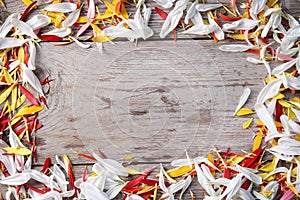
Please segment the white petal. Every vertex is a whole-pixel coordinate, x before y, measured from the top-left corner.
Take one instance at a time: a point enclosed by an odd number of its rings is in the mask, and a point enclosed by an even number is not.
[[[190,175],[185,179],[185,185],[184,185],[180,194],[179,200],[180,198],[181,200],[184,193],[189,187],[192,182],[192,179]]]
[[[0,179],[0,184],[11,186],[15,186],[20,185],[27,183],[30,179],[30,175],[27,173],[16,173],[16,174],[9,176],[1,180]]]
[[[268,112],[266,108],[263,104],[256,104],[255,106],[255,110],[257,115],[261,121],[265,124],[268,129],[269,133],[267,134],[278,134],[277,129],[275,125],[273,117]]]
[[[294,158],[295,162],[296,160],[297,166],[297,172],[296,179],[296,183],[299,183],[297,184],[296,185],[296,190],[299,194],[300,192],[300,163],[297,158]]]
[[[254,64],[263,64],[263,61],[260,60],[252,57],[247,57],[247,61]]]
[[[84,44],[83,43],[79,41],[75,38],[71,36],[69,36],[76,44],[82,48],[86,48],[84,49],[90,48],[90,45]]]
[[[63,3],[53,4],[47,5],[44,9],[44,10],[54,12],[61,12],[65,13],[75,11],[77,7],[78,6],[74,3],[65,2]]]
[[[125,200],[143,200],[145,199],[139,196],[140,195],[133,194],[128,194]]]
[[[299,26],[299,22],[291,15],[287,13],[284,14],[288,17],[289,23],[289,25],[291,28]]]
[[[194,2],[188,7],[187,12],[185,16],[184,22],[185,24],[189,24],[189,20],[195,16],[197,12],[196,8],[195,8],[199,3],[200,2],[196,1]]]
[[[211,27],[212,32],[214,32],[215,36],[218,40],[223,40],[225,36],[223,30],[221,28],[212,17],[208,14],[208,20]]]
[[[262,194],[255,191],[253,191],[254,196],[259,200],[271,200]]]
[[[22,35],[23,34],[24,34],[31,37],[35,39],[39,39],[38,38],[35,33],[34,33],[32,28],[26,23],[18,19],[13,19],[11,20],[13,25],[18,28]]]
[[[300,111],[294,108],[291,108],[294,113],[296,116],[298,120],[299,123],[300,121]]]
[[[99,199],[104,200],[109,200],[108,196],[102,191],[101,191],[96,187],[92,184],[88,182],[84,182],[80,184],[80,189],[82,194],[84,195],[85,199],[90,200],[95,200]]]
[[[44,94],[42,88],[42,87],[39,80],[33,72],[29,69],[28,69],[24,63],[20,63],[21,66],[23,71],[23,82],[28,82],[36,91],[40,93],[40,95],[44,96]]]
[[[35,44],[31,41],[29,41],[29,54],[30,56],[28,60],[28,67],[30,70],[34,70],[36,69],[35,65],[36,53],[36,49]]]
[[[287,88],[293,89],[296,90],[300,90],[300,79],[297,77],[285,76],[280,77],[282,78],[284,87]]]
[[[283,155],[277,152],[271,151],[269,152],[271,153],[279,160],[281,160],[290,162],[294,159],[292,158],[294,157],[290,156]]]
[[[22,46],[23,44],[27,42],[27,40],[23,40],[14,38],[7,37],[5,38],[1,38],[0,36],[0,50],[5,49],[16,47]]]
[[[288,169],[285,167],[280,167],[276,168],[265,177],[265,179],[266,179],[275,174],[282,173],[288,173]]]
[[[51,19],[48,16],[40,14],[36,14],[38,15],[35,15],[30,19],[27,21],[25,22],[34,30],[35,30],[45,27],[51,23]]]
[[[71,34],[72,32],[73,31],[69,28],[56,28],[48,32],[43,34],[44,35],[54,35],[59,37],[63,37],[62,38],[67,36]]]
[[[251,8],[254,14],[259,14],[266,6],[266,4],[267,0],[254,0],[251,2],[252,6]]]
[[[183,12],[186,8],[188,1],[189,0],[178,0],[175,5],[175,6],[171,12],[168,15],[163,25],[161,30],[160,35],[161,38],[165,38],[168,34],[169,33],[177,26],[179,21],[181,18],[183,14]]]
[[[272,81],[263,88],[260,92],[257,98],[257,104],[262,104],[269,99],[273,98],[274,97],[278,94],[280,87],[282,83],[282,80],[278,79]]]
[[[211,33],[212,31],[209,25],[195,25],[190,28],[182,32],[182,34],[189,34],[202,35],[206,35]]]
[[[197,6],[196,4],[196,9],[201,12],[204,12],[217,9],[218,8],[222,7],[222,4],[198,4]]]
[[[245,18],[242,18],[242,19],[235,21],[231,23],[226,23],[222,25],[222,29],[225,31],[238,30],[250,30],[254,28],[259,24],[260,20],[253,20]]]
[[[299,60],[297,59],[293,59],[293,60],[286,62],[276,67],[272,70],[272,74],[274,75],[278,75],[284,72],[289,69],[293,66],[295,65],[295,63]]]
[[[114,160],[110,159],[103,159],[96,154],[97,153],[93,153],[91,154],[95,157],[99,164],[109,171],[110,171],[120,176],[124,176],[124,177],[128,176],[128,173],[126,169],[118,162]]]
[[[173,6],[173,2],[170,0],[154,0],[158,5],[166,9],[171,8]]]
[[[166,193],[168,193],[169,192],[165,184],[163,172],[163,168],[162,164],[160,164],[160,168],[159,181],[159,186],[161,189],[162,190]]]
[[[230,199],[238,192],[242,185],[242,176],[244,175],[240,174],[238,174],[233,178],[231,179],[225,190],[220,197],[220,199],[224,199],[224,198],[226,195],[226,198],[225,199],[228,200]]]
[[[204,164],[201,164],[201,168],[203,172],[203,173],[207,180],[212,181],[216,180],[215,179],[211,173],[209,168]]]
[[[12,13],[14,14],[9,15],[6,19],[4,23],[0,26],[0,38],[2,38],[6,37],[9,32],[10,32],[13,27],[13,24],[11,23],[12,19],[18,19],[20,18],[20,14],[16,13]]]
[[[243,52],[248,50],[252,48],[251,46],[247,45],[233,44],[229,44],[231,45],[223,45],[219,47],[219,50],[226,52]]]
[[[235,115],[238,111],[239,110],[241,109],[244,104],[245,104],[249,97],[251,92],[251,89],[249,88],[244,88],[244,90],[242,96],[241,96],[238,104],[233,115]]]
[[[76,10],[69,14],[67,18],[62,22],[62,26],[66,28],[71,27],[78,19],[80,15],[81,9],[76,9]]]
[[[260,185],[263,183],[262,180],[263,179],[259,176],[255,174],[250,170],[247,168],[237,165],[236,166],[237,170],[241,173],[249,180],[252,182],[257,184]]]
[[[279,185],[277,181],[273,181],[269,182],[263,189],[263,192],[272,192],[271,196],[270,194],[270,199],[274,199],[276,197],[278,189],[279,189]]]
[[[252,193],[242,188],[241,187],[236,196],[243,200],[255,200],[255,199],[252,194]]]
[[[121,185],[117,185],[114,187],[109,189],[106,193],[109,199],[113,199],[120,193],[123,188],[124,188],[125,184],[119,184]]]
[[[209,195],[214,196],[215,196],[215,192],[213,188],[210,184],[206,178],[204,174],[198,165],[199,164],[195,161],[194,160],[195,168],[197,173],[197,177],[198,181],[201,186]]]
[[[300,153],[299,154],[300,150],[300,147],[291,147],[280,145],[276,145],[278,146],[274,146],[270,149],[272,152],[276,152],[284,155],[291,156],[298,156]]]
[[[48,200],[52,199],[56,200],[60,200],[62,199],[60,193],[56,191],[52,190],[44,194],[38,194],[40,195],[34,198],[31,198],[31,200]]]

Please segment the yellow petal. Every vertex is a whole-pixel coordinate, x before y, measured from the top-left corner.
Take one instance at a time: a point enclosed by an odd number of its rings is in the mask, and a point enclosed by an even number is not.
[[[285,98],[285,95],[281,93],[279,93],[274,97],[272,98],[275,99],[281,99]]]
[[[258,174],[261,178],[268,182],[270,182],[274,180],[275,179],[274,176],[269,176],[266,180],[266,178],[268,175],[268,173],[261,173],[259,174]]]
[[[93,43],[94,42],[101,43],[110,41],[114,39],[115,38],[106,37],[108,36],[99,35],[97,36],[92,38]]]
[[[256,113],[255,112],[248,108],[242,108],[236,113],[237,116],[241,116],[248,115]]]
[[[130,168],[126,168],[126,172],[127,170],[128,174],[133,175],[139,175],[144,173],[142,172],[140,172],[134,169]]]
[[[11,105],[13,109],[14,107],[15,109],[17,101],[18,97],[19,88],[18,87],[14,87],[11,94],[11,103],[12,101]]]
[[[18,60],[23,63],[24,63],[25,58],[25,54],[24,47],[20,47],[18,51]]]
[[[8,88],[2,93],[0,95],[0,104],[2,104],[9,96],[11,92],[15,86],[15,84],[12,85]]]
[[[23,94],[22,96],[18,98],[16,104],[14,105],[12,105],[12,110],[15,110],[21,106],[26,100],[26,96]]]
[[[125,156],[123,159],[123,160],[128,161],[133,159],[133,156]]]
[[[13,153],[14,154],[26,156],[31,154],[32,153],[29,149],[21,147],[17,148],[9,147],[5,147],[7,148],[3,148],[4,150],[10,153]]]
[[[253,118],[249,119],[243,124],[243,129],[247,129],[251,124],[253,120]]]
[[[247,157],[245,156],[235,156],[231,161],[233,165],[239,164],[241,162]]]
[[[13,117],[15,118],[20,117],[26,115],[30,115],[38,112],[42,110],[43,110],[44,107],[42,106],[38,106],[30,105],[26,104],[28,105],[23,106],[19,112]]]
[[[208,160],[212,163],[214,163],[214,158],[213,154],[209,153],[207,156]]]
[[[147,192],[153,189],[155,186],[146,186],[141,190],[136,193],[138,194],[142,194]]]
[[[280,99],[282,100],[278,100],[278,103],[284,107],[288,108],[292,108],[293,106],[293,105],[284,100]]]
[[[288,120],[290,120],[294,118],[295,117],[296,117],[294,112],[293,112],[291,108],[288,108]]]
[[[2,72],[5,78],[6,82],[6,83],[10,84],[14,82],[13,78],[12,78],[11,74],[9,74],[6,68],[2,68]]]
[[[174,177],[179,177],[184,175],[191,171],[193,168],[192,166],[192,168],[189,166],[184,166],[176,168],[175,168],[167,171],[167,172],[170,176],[176,178]]]
[[[33,2],[34,1],[28,0],[22,0],[23,3],[27,6],[31,5]],[[33,8],[37,8],[36,4]]]
[[[255,138],[253,143],[253,147],[252,151],[253,151],[257,150],[260,146],[262,141],[263,135],[261,131],[259,132],[258,133]]]
[[[273,171],[275,168],[276,157],[273,157],[273,159],[271,163],[268,163],[263,166],[259,169],[260,171],[269,172]]]

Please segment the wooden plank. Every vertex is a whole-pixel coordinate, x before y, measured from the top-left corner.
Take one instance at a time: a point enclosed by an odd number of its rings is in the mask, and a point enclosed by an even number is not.
[[[55,80],[50,86],[50,91],[48,99],[49,109],[44,111],[41,116],[41,121],[46,126],[37,133],[38,141],[38,152],[41,163],[48,156],[52,157],[56,154],[67,153],[77,163],[81,162],[73,152],[74,150],[84,152],[100,148],[108,157],[119,160],[129,155],[142,162],[166,162],[184,156],[186,148],[192,157],[209,153],[213,144],[223,150],[230,146],[234,150],[251,150],[252,133],[241,129],[242,123],[248,118],[234,118],[232,114],[245,85],[254,91],[247,106],[252,108],[259,90],[262,86],[261,80],[266,72],[262,66],[250,66],[245,61],[245,56],[250,54],[233,54],[218,52],[216,44],[212,41],[189,41],[164,41],[163,47],[160,41],[140,42],[137,47],[128,42],[120,42],[115,45],[105,44],[103,55],[95,48],[85,50],[73,45],[61,47],[55,47],[48,43],[42,43],[42,49],[39,53],[37,63],[39,67],[38,74],[42,77],[49,73]],[[232,138],[239,142],[232,143]]]

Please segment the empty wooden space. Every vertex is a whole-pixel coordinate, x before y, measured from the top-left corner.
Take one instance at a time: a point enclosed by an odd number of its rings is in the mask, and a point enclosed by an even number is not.
[[[258,93],[263,86],[262,80],[267,73],[263,65],[253,65],[246,62],[247,53],[227,53],[217,50],[220,45],[234,42],[232,39],[215,43],[212,39],[201,37],[195,40],[192,36],[186,36],[178,35],[177,41],[172,41],[172,34],[166,39],[159,39],[159,33],[163,20],[154,13],[150,23],[154,30],[155,36],[145,41],[139,40],[137,44],[122,40],[116,40],[115,44],[105,43],[102,55],[93,42],[84,42],[93,46],[88,49],[83,49],[75,44],[64,46],[56,46],[50,42],[41,42],[36,63],[39,69],[35,72],[42,78],[48,75],[55,80],[48,87],[47,101],[50,108],[41,112],[40,119],[44,127],[37,132],[38,159],[37,168],[41,165],[46,157],[52,158],[56,155],[68,154],[75,166],[77,174],[81,174],[84,166],[93,163],[87,159],[77,156],[74,151],[85,153],[95,150],[100,149],[107,157],[121,161],[128,156],[132,156],[134,161],[132,167],[141,170],[147,169],[161,162],[166,164],[175,159],[184,158],[186,150],[191,157],[203,156],[212,151],[212,146],[225,151],[229,146],[234,152],[251,151],[253,133],[249,130],[243,130],[242,125],[249,117],[234,117],[233,113],[245,86],[251,88],[252,92],[246,107],[253,108]],[[26,8],[21,1],[5,0],[8,13],[21,12]],[[298,16],[299,1],[290,1],[284,0],[282,6],[294,15]],[[193,188],[197,197],[201,197],[201,193],[195,182]],[[152,8],[156,4],[148,3]],[[221,2],[228,4],[229,0]]]

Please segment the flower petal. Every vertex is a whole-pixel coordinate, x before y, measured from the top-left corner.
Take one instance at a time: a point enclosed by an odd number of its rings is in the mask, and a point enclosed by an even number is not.
[[[59,12],[66,13],[71,12],[76,10],[77,6],[76,4],[67,2],[63,2],[65,3],[52,4],[48,5],[44,8],[44,10],[52,12]]]

